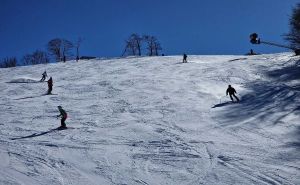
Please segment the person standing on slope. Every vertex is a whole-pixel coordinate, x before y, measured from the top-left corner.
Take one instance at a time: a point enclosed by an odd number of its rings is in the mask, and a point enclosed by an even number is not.
[[[62,106],[58,106],[58,109],[60,113],[61,114],[56,116],[59,117],[61,117],[61,124],[60,128],[67,128],[65,122],[65,121],[67,118],[67,114],[65,110],[61,108],[63,107]]]
[[[41,82],[45,81],[45,80],[47,76],[47,72],[45,70],[44,73],[42,75],[42,79],[40,80]]]
[[[227,96],[229,92],[230,98],[233,102],[234,101],[232,96],[234,96],[237,101],[238,102],[239,102],[239,98],[235,95],[236,91],[233,87],[230,86],[232,85],[228,85],[228,88],[226,92],[226,96]]]
[[[52,91],[53,81],[51,76],[50,79],[47,81],[48,85],[48,90],[47,94],[51,94]]]
[[[183,63],[187,63],[187,55],[185,54],[183,54]]]

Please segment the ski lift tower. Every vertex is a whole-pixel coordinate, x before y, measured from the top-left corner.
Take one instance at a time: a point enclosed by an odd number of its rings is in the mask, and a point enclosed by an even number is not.
[[[300,55],[300,49],[296,48],[283,45],[271,42],[263,41],[259,38],[258,39],[258,34],[256,33],[252,33],[250,36],[250,42],[253,44],[264,44],[280,47],[290,49],[294,51],[296,55]]]

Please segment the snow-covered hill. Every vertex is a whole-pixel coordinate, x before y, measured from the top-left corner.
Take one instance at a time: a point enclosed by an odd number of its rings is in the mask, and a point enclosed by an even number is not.
[[[250,56],[189,56],[187,64],[181,64],[182,56],[148,57],[137,58],[83,61],[12,68],[0,70],[0,184],[23,184],[30,185],[69,184],[96,185],[119,184],[145,184],[149,185],[168,184],[173,185],[216,184],[300,184],[300,60],[291,53],[281,53],[268,55]],[[59,114],[57,108],[60,104],[68,113],[67,125],[71,128],[66,130],[52,130],[60,125],[60,121],[54,117]],[[45,69],[54,81],[53,95],[43,95],[47,90],[47,83],[37,83]],[[224,95],[229,83],[235,87],[241,99],[241,103],[229,103],[229,98]]]

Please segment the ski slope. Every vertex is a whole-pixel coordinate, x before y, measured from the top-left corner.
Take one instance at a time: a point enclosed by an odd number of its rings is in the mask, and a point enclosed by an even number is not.
[[[188,63],[182,64],[182,56],[149,57],[114,59],[102,59],[76,62],[72,61],[61,63],[0,69],[0,184],[7,185],[13,184],[38,185],[60,184],[65,185],[73,184],[92,185],[126,184],[131,185],[187,185],[206,184],[217,185],[280,184],[293,185],[300,184],[300,57],[294,57],[292,53],[275,54],[251,56],[188,56]],[[71,129],[63,130],[52,130],[60,125],[60,121],[54,117],[59,114],[57,105],[62,106],[68,113],[67,125]],[[47,90],[47,83],[38,82],[45,69],[54,82],[52,95],[44,95]],[[237,90],[241,103],[231,103],[225,93],[229,83]]]

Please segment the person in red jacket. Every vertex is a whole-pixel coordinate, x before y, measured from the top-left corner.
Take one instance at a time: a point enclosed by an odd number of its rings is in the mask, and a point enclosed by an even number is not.
[[[237,101],[238,102],[239,102],[239,98],[235,95],[236,91],[233,87],[230,86],[232,85],[228,85],[228,88],[226,92],[226,96],[227,96],[229,92],[230,98],[233,102],[233,97],[231,96],[234,96]]]
[[[60,113],[61,114],[56,117],[61,117],[61,124],[60,128],[67,128],[65,122],[65,121],[67,118],[67,114],[65,110],[61,108],[63,107],[62,106],[58,106],[58,108]]]
[[[47,94],[51,94],[52,91],[53,81],[51,76],[50,79],[47,81],[48,85],[48,90]]]

